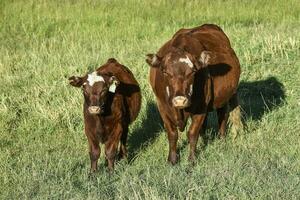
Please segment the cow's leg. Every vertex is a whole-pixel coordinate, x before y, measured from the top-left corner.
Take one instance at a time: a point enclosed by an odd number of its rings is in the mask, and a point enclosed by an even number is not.
[[[167,121],[168,122],[164,122],[164,125],[167,131],[167,133],[169,144],[169,151],[168,160],[172,165],[176,164],[178,159],[177,150],[178,132],[176,128],[171,122]]]
[[[227,104],[222,107],[223,108],[218,108],[217,111],[218,118],[219,132],[221,138],[224,138],[226,133],[226,127],[228,119],[229,114],[228,113],[228,104]]]
[[[192,116],[192,123],[189,129],[188,134],[188,139],[190,146],[189,159],[192,163],[193,162],[195,161],[195,157],[196,147],[199,136],[201,129],[206,117],[206,114],[199,114],[201,115],[196,115]]]
[[[97,163],[100,156],[100,152],[99,141],[96,140],[91,138],[88,138],[89,146],[89,152],[91,163],[91,172],[95,172],[97,169]]]
[[[157,105],[162,119],[164,123],[164,126],[166,130],[169,143],[169,149],[168,162],[169,162],[174,165],[175,163],[176,165],[179,155],[177,155],[177,148],[178,134],[177,127],[171,122],[169,118],[166,114],[166,112],[164,109],[165,106],[161,104],[161,103],[158,99],[157,101]]]
[[[205,136],[205,132],[207,128],[207,123],[208,119],[206,118],[208,118],[208,114],[206,114],[205,118],[202,125],[201,132],[200,133],[202,137]]]
[[[124,125],[126,126],[123,126],[123,131],[121,136],[120,145],[119,155],[119,159],[123,159],[127,157],[127,150],[126,146],[128,133],[128,125]]]
[[[105,153],[108,164],[108,168],[111,172],[114,168],[114,164],[116,156],[118,145],[119,144],[121,135],[123,130],[121,124],[116,124],[114,127],[112,132],[108,140],[105,144]]]
[[[176,128],[176,127],[169,123],[165,123],[164,125],[167,131],[167,135],[169,143],[169,149],[168,162],[169,162],[173,165],[175,165],[177,163],[179,155],[177,155],[177,146],[178,136],[178,132]]]
[[[234,95],[230,98],[229,103],[230,111],[239,106],[239,102],[237,93],[234,93],[236,94],[232,94]]]
[[[208,138],[205,134],[207,127],[207,122],[208,124],[207,120],[208,121],[207,117],[208,119],[208,114],[206,114],[206,116],[202,125],[202,128],[200,130],[200,136],[202,137],[204,145],[206,146],[208,142]]]

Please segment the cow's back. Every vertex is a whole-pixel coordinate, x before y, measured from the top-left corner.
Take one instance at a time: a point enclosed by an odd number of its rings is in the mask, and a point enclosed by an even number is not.
[[[239,80],[240,74],[240,64],[238,59],[234,51],[231,46],[230,42],[228,38],[222,30],[222,29],[215,25],[206,24],[199,27],[193,29],[192,32],[193,37],[197,39],[204,47],[204,49],[213,52],[213,56],[211,59],[211,63],[208,67],[211,74],[213,80],[214,90],[214,107],[222,107],[223,103],[227,102],[232,95],[236,92]]]
[[[121,94],[125,97],[128,108],[130,120],[130,122],[134,121],[138,115],[139,112],[141,107],[141,94],[139,85],[131,71],[126,67],[117,62],[116,60],[112,59],[113,60],[109,61],[104,65],[97,69],[100,73],[104,73],[114,75],[120,82],[117,92]]]

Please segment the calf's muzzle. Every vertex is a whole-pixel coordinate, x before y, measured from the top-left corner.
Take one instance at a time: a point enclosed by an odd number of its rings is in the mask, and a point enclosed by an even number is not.
[[[89,113],[92,114],[99,114],[101,110],[99,106],[89,106],[88,109]]]

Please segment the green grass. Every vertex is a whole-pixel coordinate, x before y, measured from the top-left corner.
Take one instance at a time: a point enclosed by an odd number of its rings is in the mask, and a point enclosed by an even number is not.
[[[160,0],[146,1],[97,1],[69,0],[59,1],[49,0],[10,1],[2,0],[0,4],[0,142],[0,199],[164,199],[300,199],[300,193],[300,22],[300,5],[297,0],[231,1],[182,1]],[[211,115],[209,129],[206,133],[208,140],[207,146],[200,140],[198,147],[198,163],[192,168],[188,165],[187,157],[188,149],[185,132],[180,135],[181,162],[173,167],[167,164],[168,143],[148,81],[148,66],[144,60],[145,54],[154,52],[180,28],[197,26],[204,23],[215,23],[221,26],[227,34],[240,60],[242,68],[241,81],[239,90],[248,130],[233,141],[230,132],[226,140],[215,139],[215,115]],[[80,90],[70,87],[66,78],[72,75],[80,75],[102,64],[110,57],[114,57],[130,68],[140,83],[143,93],[143,103],[139,118],[131,125],[128,146],[130,153],[129,162],[123,161],[117,164],[115,172],[111,177],[105,170],[103,153],[101,157],[99,172],[89,178],[89,161],[86,138],[83,133],[82,106],[82,96]]]

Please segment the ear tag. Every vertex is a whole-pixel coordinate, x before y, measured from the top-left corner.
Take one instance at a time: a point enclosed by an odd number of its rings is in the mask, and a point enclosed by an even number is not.
[[[117,81],[113,81],[113,83],[111,84],[109,88],[109,92],[114,93],[115,93],[116,87],[116,85]]]

